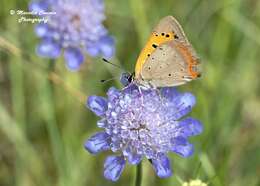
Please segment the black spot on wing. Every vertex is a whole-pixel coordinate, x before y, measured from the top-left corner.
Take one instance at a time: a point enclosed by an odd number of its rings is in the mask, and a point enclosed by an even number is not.
[[[157,48],[159,46],[155,44],[152,44],[153,49],[154,48]]]

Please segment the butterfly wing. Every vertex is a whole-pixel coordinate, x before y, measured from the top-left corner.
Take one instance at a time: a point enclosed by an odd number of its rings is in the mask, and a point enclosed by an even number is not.
[[[147,82],[155,87],[163,87],[176,86],[184,84],[200,76],[200,72],[199,63],[198,59],[191,45],[188,45],[182,42],[170,41],[161,45],[152,53],[150,57],[149,56],[144,64],[140,74],[141,78],[140,82],[141,81]]]
[[[181,26],[177,20],[172,16],[167,16],[163,18],[162,18],[157,26],[154,28],[154,32],[162,34],[163,33],[173,33],[174,35],[174,39],[178,40],[180,42],[188,43],[187,37],[186,37],[184,32]]]
[[[158,24],[153,30],[153,31],[148,40],[148,41],[140,54],[136,63],[135,70],[135,75],[136,79],[140,79],[140,73],[143,67],[144,63],[146,63],[146,61],[156,49],[159,46],[167,42],[175,40],[185,44],[185,45],[189,45],[189,43],[184,33],[182,28],[178,22],[174,17],[170,16],[165,16],[167,17],[162,18]]]

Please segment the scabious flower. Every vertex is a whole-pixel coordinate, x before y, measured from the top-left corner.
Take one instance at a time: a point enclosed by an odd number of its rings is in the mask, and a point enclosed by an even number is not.
[[[40,23],[35,28],[36,35],[42,39],[36,50],[37,54],[43,57],[56,58],[60,56],[63,48],[64,50],[64,57],[66,62],[66,66],[71,70],[78,70],[81,64],[84,60],[84,52],[88,53],[91,56],[96,56],[101,55],[106,58],[112,57],[114,53],[114,40],[108,33],[107,29],[102,24],[105,18],[104,11],[104,5],[103,0],[37,0],[30,3],[29,9],[42,17],[48,19],[47,23]]]
[[[196,180],[192,180],[189,182],[185,182],[181,185],[184,186],[207,186],[207,184],[202,182],[201,180],[197,179]]]
[[[158,176],[162,178],[171,176],[172,172],[169,160],[167,156],[167,152],[174,152],[183,157],[189,157],[193,152],[193,145],[188,141],[188,137],[200,134],[203,129],[201,124],[198,120],[188,117],[183,119],[184,116],[190,112],[195,103],[195,97],[190,93],[178,93],[175,88],[150,89],[144,90],[132,83],[120,91],[112,87],[107,93],[108,98],[97,96],[90,96],[87,101],[87,107],[102,119],[97,122],[98,127],[105,129],[95,134],[86,141],[85,147],[91,154],[96,154],[102,151],[110,150],[118,155],[108,156],[104,164],[104,174],[105,178],[114,181],[118,180],[123,170],[127,159],[128,163],[135,165],[140,163],[143,158],[147,158],[152,164],[153,168]]]

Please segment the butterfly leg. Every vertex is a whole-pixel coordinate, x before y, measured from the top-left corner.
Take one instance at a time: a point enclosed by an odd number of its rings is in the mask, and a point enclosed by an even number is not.
[[[144,103],[144,101],[142,91],[142,87],[140,86],[138,86],[138,90],[141,96],[141,100],[142,106]]]
[[[161,89],[155,88],[156,91],[158,95],[161,102],[164,103],[164,98],[162,94]]]
[[[156,91],[158,96],[159,96],[160,101],[163,103],[163,96],[161,92],[161,90],[162,89],[158,88],[151,83],[149,83],[149,86]]]

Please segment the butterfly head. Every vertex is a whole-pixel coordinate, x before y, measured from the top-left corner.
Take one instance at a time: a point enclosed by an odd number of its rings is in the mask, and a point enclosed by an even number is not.
[[[121,74],[120,81],[124,86],[127,86],[134,81],[135,73],[131,73],[131,75],[129,72],[125,72]]]

